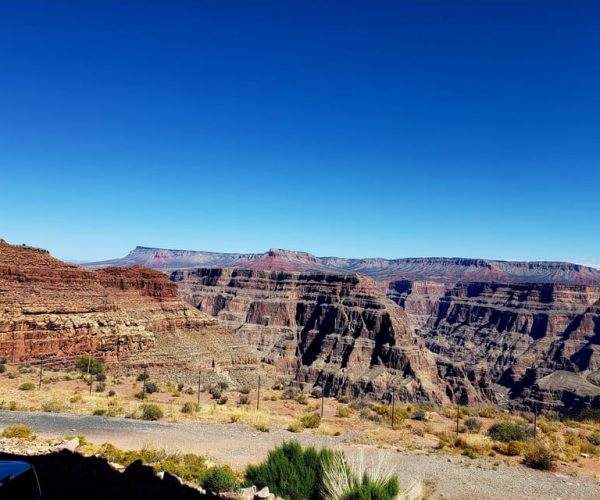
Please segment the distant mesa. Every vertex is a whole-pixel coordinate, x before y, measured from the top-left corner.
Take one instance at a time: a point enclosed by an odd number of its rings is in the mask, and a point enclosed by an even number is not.
[[[535,261],[507,261],[467,258],[425,257],[392,259],[370,258],[317,257],[309,253],[272,248],[264,253],[225,253],[154,248],[138,246],[125,257],[99,262],[86,263],[86,266],[96,267],[141,265],[162,270],[202,267],[221,267],[279,271],[317,271],[337,273],[353,273],[367,276],[378,281],[411,280],[431,281],[441,283],[474,282],[521,283],[600,284],[600,269],[567,262]]]

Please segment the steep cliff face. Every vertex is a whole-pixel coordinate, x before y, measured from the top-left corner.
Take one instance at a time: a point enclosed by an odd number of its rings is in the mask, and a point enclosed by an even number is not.
[[[324,384],[328,393],[343,391],[381,396],[393,389],[407,400],[442,402],[447,401],[446,386],[439,378],[434,357],[414,334],[403,311],[385,296],[371,280],[352,275],[318,273],[274,272],[251,270],[201,268],[172,272],[171,279],[176,282],[183,297],[203,312],[217,317],[225,328],[234,331],[263,352],[264,358],[277,366],[279,370],[305,382]]]
[[[46,251],[27,247],[19,247],[0,242],[0,354],[15,362],[44,360],[54,363],[68,363],[83,353],[92,352],[109,362],[160,359],[163,355],[158,348],[163,345],[195,337],[197,342],[196,351],[202,351],[205,339],[215,335],[220,336],[223,348],[228,347],[227,338],[235,339],[230,335],[223,332],[214,318],[200,312],[179,298],[176,285],[160,272],[138,267],[128,268],[113,268],[91,271],[53,259]]]
[[[456,362],[464,363],[467,369],[486,374],[496,383],[507,388],[509,397],[527,403],[537,400],[552,409],[565,408],[588,397],[595,397],[600,371],[600,320],[599,311],[600,287],[541,284],[510,285],[487,283],[467,283],[458,285],[438,300],[430,318],[419,331],[432,351]],[[560,372],[571,373],[567,376],[552,375]],[[573,374],[581,384],[573,384]]]

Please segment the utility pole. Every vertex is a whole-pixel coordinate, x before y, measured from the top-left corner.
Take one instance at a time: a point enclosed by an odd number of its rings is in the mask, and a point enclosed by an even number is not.
[[[43,364],[40,364],[39,384],[38,390],[41,390],[42,383],[43,371]]]
[[[92,384],[91,365],[92,357],[93,356],[89,355],[88,360],[88,371],[87,369],[89,380],[89,393],[91,396],[92,388]]]
[[[260,398],[260,394],[261,378],[259,374],[258,378],[257,397],[257,408],[256,406],[257,411],[259,410]]]
[[[459,430],[460,412],[460,406],[457,402],[457,406],[456,423],[456,434],[458,438]]]
[[[142,401],[143,400],[145,399],[146,386],[147,374],[147,370],[146,365],[144,365],[143,380]]]
[[[200,405],[200,401],[201,383],[201,368],[199,368],[198,373],[198,385],[197,400],[197,404]]]
[[[395,427],[395,394],[393,388],[391,392],[392,404],[392,408],[391,421],[392,429],[396,428]]]

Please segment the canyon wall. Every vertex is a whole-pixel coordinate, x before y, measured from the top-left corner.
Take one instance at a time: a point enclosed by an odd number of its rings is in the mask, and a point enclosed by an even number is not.
[[[319,273],[277,272],[242,269],[199,268],[175,271],[169,277],[178,284],[181,295],[201,311],[218,318],[221,324],[261,350],[265,360],[273,364],[282,372],[301,382],[324,385],[328,395],[343,392],[372,395],[376,397],[388,396],[392,388],[405,400],[440,403],[449,402],[447,385],[439,377],[435,358],[415,335],[403,310],[384,295],[373,280],[353,275]]]
[[[177,287],[164,273],[141,267],[100,269],[92,271],[54,259],[46,251],[29,247],[8,245],[0,240],[0,355],[13,362],[34,362],[43,361],[50,364],[69,364],[82,354],[93,353],[108,363],[125,362],[139,363],[152,361],[176,364],[185,362],[186,357],[181,348],[186,342],[188,351],[194,350],[205,357],[223,356],[232,357],[236,348],[242,357],[247,360],[252,357],[252,350],[240,348],[238,339],[223,330],[215,319],[197,310],[179,297]]]

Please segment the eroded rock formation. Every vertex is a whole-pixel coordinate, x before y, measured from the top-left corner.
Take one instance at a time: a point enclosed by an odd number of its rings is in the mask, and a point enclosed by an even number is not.
[[[405,399],[441,403],[448,400],[445,383],[439,378],[434,357],[414,334],[402,309],[384,295],[373,280],[352,275],[319,273],[273,272],[250,270],[202,268],[172,272],[171,279],[177,283],[183,297],[202,311],[218,318],[223,326],[235,332],[262,351],[265,359],[301,382],[324,384],[328,393],[349,392],[381,396],[393,389]]]
[[[101,269],[92,271],[54,259],[45,250],[15,246],[0,242],[0,355],[14,362],[27,362],[69,363],[84,353],[93,353],[109,363],[118,361],[135,363],[148,362],[184,363],[187,359],[219,357],[232,358],[237,355],[246,362],[252,362],[252,350],[240,345],[239,339],[221,329],[216,319],[201,312],[178,297],[177,285],[162,273],[142,267]]]

